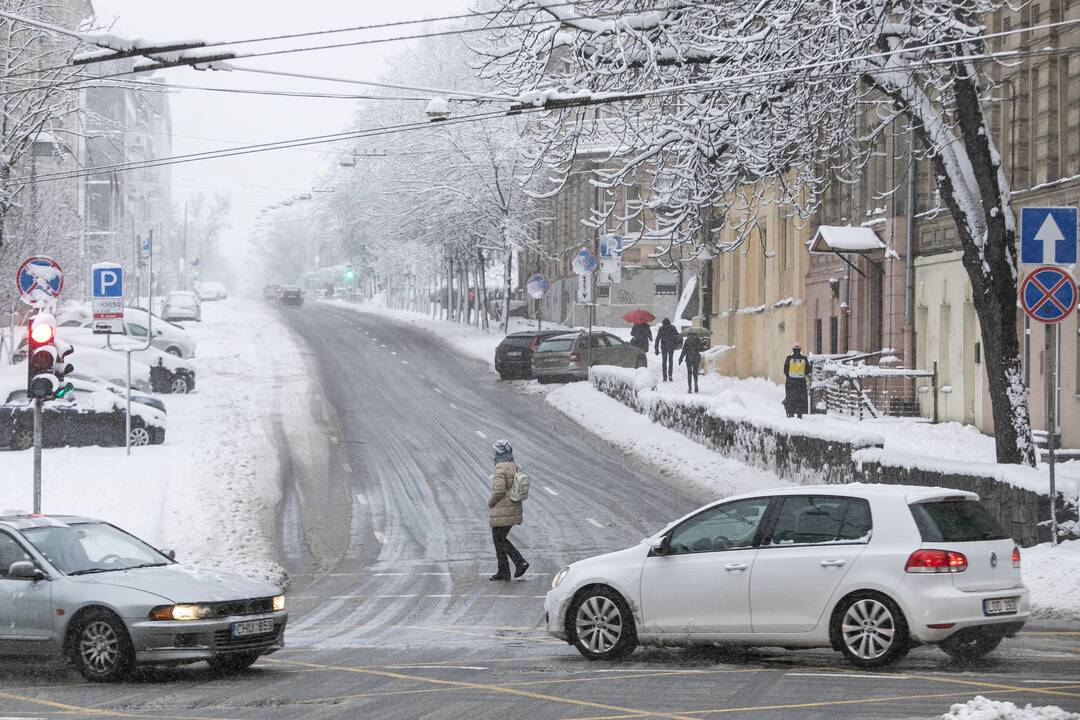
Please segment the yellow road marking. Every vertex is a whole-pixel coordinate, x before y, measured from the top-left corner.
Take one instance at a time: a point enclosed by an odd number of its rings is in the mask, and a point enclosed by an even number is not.
[[[214,718],[194,716],[171,716],[156,714],[150,715],[74,705],[38,698],[0,691],[0,699],[4,699],[31,705],[36,705],[60,711],[64,714],[76,713],[101,717],[111,717],[135,719],[174,720],[229,720],[221,717]]]
[[[1065,636],[1080,637],[1080,631],[1022,631],[1018,633],[1018,635],[1029,636]]]
[[[392,679],[431,684],[446,687],[454,687],[464,689],[471,689],[561,704],[565,704],[596,709],[628,713],[635,717],[657,717],[669,720],[689,720],[689,716],[659,711],[648,711],[551,695],[518,689],[507,686],[429,678],[425,677],[381,670],[344,666],[326,665],[285,660],[271,660],[275,662],[364,674]]]
[[[942,676],[911,674],[911,677],[936,682],[996,689],[1005,691],[1022,692],[1028,689],[1024,687],[983,681],[969,680]],[[1080,698],[1080,693],[1063,692],[1063,690],[1079,686],[1067,686],[1063,688],[1059,686],[1057,690],[1048,688],[1039,690],[1047,694],[1075,698]]]

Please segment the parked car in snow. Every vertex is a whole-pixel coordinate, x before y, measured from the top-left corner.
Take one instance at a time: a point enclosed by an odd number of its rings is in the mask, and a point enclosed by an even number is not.
[[[187,359],[195,356],[197,342],[193,336],[182,327],[155,314],[151,318],[151,314],[140,308],[124,308],[124,320],[127,337],[136,340],[145,340],[151,327],[153,332],[152,346],[175,356]],[[93,330],[93,321],[74,326]]]
[[[278,295],[278,305],[289,306],[302,306],[304,301],[304,291],[298,286],[291,286],[287,285],[280,288]]]
[[[115,383],[80,372],[76,372],[67,374],[66,379],[73,384],[75,392],[95,392],[104,390],[110,392],[126,401],[127,393],[126,388]],[[166,415],[166,406],[161,399],[151,394],[138,391],[133,389],[131,395],[133,403],[137,403],[151,407]]]
[[[227,299],[227,290],[223,283],[212,281],[199,283],[196,287],[196,293],[201,301],[214,301]]]
[[[278,294],[282,286],[275,284],[266,284],[262,290],[264,299],[277,301]]]
[[[150,382],[149,389],[159,393],[189,393],[195,390],[196,372],[194,366],[188,361],[153,347],[142,349],[145,342],[126,336],[116,336],[96,335],[86,328],[64,328],[57,334],[77,348],[71,362],[78,370],[80,349],[84,347],[93,349],[108,350],[123,358],[121,353],[115,351],[128,347],[136,347],[141,348],[132,352],[132,358],[149,367]]]
[[[495,350],[495,369],[503,380],[519,378],[527,379],[532,377],[532,357],[541,342],[545,339],[556,335],[565,334],[566,330],[530,330],[507,334]]]
[[[532,354],[532,374],[542,383],[557,381],[588,380],[588,366],[610,365],[634,368],[647,367],[646,354],[640,349],[607,332],[595,331],[590,334],[586,332],[565,332],[545,338]]]
[[[874,667],[900,660],[914,644],[935,644],[955,658],[972,659],[991,653],[1004,638],[1016,635],[1029,617],[1029,592],[1022,582],[1019,549],[974,493],[940,488],[856,484],[776,489],[729,498],[696,510],[632,548],[580,561],[557,573],[544,603],[548,632],[575,645],[589,659],[612,659],[631,653],[637,644],[691,645],[700,644],[834,648],[857,666]]]
[[[125,387],[127,382],[127,359],[122,353],[100,349],[94,346],[80,346],[69,359],[79,372]],[[145,392],[151,390],[151,367],[137,359],[133,359],[131,365],[132,388]],[[14,357],[16,363],[26,362],[26,340],[24,336]],[[72,329],[65,326],[58,331],[61,337]],[[22,375],[25,379],[25,369]]]
[[[43,443],[45,447],[120,446],[125,445],[126,416],[126,404],[123,398],[102,386],[73,379],[77,391],[62,398],[43,403]],[[19,450],[31,447],[33,440],[33,403],[26,395],[25,372],[5,372],[0,375],[0,391],[6,400],[0,407],[0,447]],[[132,403],[131,444],[136,445],[159,444],[165,442],[166,418],[164,412],[141,403]]]
[[[193,569],[176,563],[173,556],[104,521],[64,515],[33,516],[7,512],[0,518],[0,626],[14,631],[0,634],[0,655],[19,657],[52,656],[69,660],[88,681],[103,682],[121,681],[138,665],[177,665],[205,660],[218,671],[234,672],[249,666],[261,656],[283,648],[286,622],[285,599],[280,588],[229,573]]]
[[[172,291],[166,297],[162,309],[161,317],[169,321],[193,320],[201,323],[201,302],[195,293],[188,291]]]

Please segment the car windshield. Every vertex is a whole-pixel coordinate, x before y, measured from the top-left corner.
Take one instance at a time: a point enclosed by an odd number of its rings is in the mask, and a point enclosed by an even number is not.
[[[55,568],[68,575],[80,575],[168,565],[172,562],[153,547],[107,523],[94,522],[68,525],[60,523],[53,525],[30,528],[23,531],[23,535]]]

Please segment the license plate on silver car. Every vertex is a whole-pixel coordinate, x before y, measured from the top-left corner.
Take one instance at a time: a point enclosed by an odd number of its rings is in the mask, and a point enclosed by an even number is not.
[[[518,357],[522,356],[522,352],[518,351],[509,351],[511,352],[507,352],[507,356],[510,357]]]
[[[236,623],[232,624],[232,636],[236,638],[271,633],[274,629],[274,623],[273,619],[264,619],[252,621]]]
[[[987,599],[983,601],[984,616],[1008,615],[1017,613],[1018,609],[1019,597],[1008,597],[1004,598]]]

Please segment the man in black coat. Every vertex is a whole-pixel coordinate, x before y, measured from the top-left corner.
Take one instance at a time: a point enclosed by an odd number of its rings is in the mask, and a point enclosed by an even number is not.
[[[783,404],[788,417],[797,417],[801,419],[808,410],[808,402],[807,379],[811,373],[811,363],[801,352],[801,347],[799,343],[794,343],[792,352],[785,360],[784,367],[786,396]]]
[[[660,355],[662,351],[662,369],[664,382],[673,380],[674,352],[682,346],[682,340],[678,331],[669,319],[665,318],[657,334],[654,346],[655,354]]]

